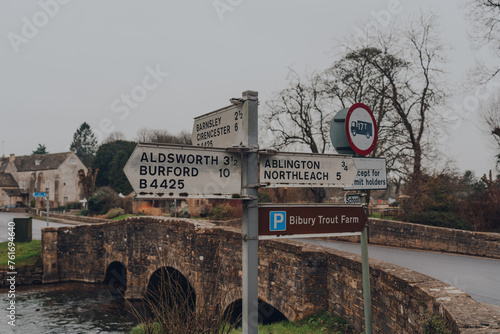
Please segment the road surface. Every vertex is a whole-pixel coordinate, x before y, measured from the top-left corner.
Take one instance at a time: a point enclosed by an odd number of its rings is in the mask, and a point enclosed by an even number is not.
[[[13,221],[13,218],[24,218],[29,216],[24,213],[20,213],[0,212],[0,242],[4,242],[8,240],[8,223]],[[32,219],[32,239],[37,240],[41,240],[41,229],[47,226],[47,222],[42,220]],[[49,222],[49,226],[52,227],[70,226],[72,225],[59,223]]]
[[[453,286],[467,293],[477,301],[484,303],[500,306],[500,260],[491,259],[434,252],[411,250],[369,245],[369,258],[373,258],[401,266],[424,274],[437,279]],[[355,244],[314,239],[293,239],[293,240],[353,253],[361,255],[361,248],[359,244]]]

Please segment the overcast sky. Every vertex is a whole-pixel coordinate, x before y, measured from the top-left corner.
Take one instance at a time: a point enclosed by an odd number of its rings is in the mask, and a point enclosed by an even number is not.
[[[412,13],[431,10],[439,16],[443,42],[454,48],[449,55],[450,86],[460,84],[476,59],[485,56],[472,51],[467,36],[468,23],[465,18],[462,1],[361,0],[357,1],[242,0],[140,1],[118,0],[101,1],[91,0],[51,0],[29,1],[5,0],[0,2],[0,112],[0,142],[3,154],[27,155],[41,143],[52,153],[67,151],[75,131],[84,121],[88,122],[96,133],[105,137],[112,131],[122,131],[128,139],[133,139],[140,128],[166,129],[172,133],[191,129],[194,117],[228,105],[230,97],[240,97],[242,91],[258,90],[261,106],[276,92],[286,87],[289,67],[303,75],[306,71],[323,70],[334,61],[331,51],[350,31],[364,28],[368,22],[384,25],[393,20],[404,20]],[[476,92],[470,91],[450,101],[447,113],[457,121],[443,140],[443,160],[454,159],[460,170],[472,169],[479,176],[493,168],[495,151],[488,143],[492,140],[478,128],[480,124],[474,107],[478,101]]]

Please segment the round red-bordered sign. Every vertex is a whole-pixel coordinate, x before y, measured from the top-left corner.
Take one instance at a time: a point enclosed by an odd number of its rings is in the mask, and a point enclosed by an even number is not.
[[[350,107],[347,113],[345,121],[345,129],[348,141],[352,149],[359,155],[366,156],[372,152],[377,142],[378,134],[375,118],[371,110],[365,105],[361,103],[356,103]]]

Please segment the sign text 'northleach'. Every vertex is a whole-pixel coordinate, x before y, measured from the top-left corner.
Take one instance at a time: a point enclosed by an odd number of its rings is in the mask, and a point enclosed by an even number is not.
[[[132,154],[124,170],[132,186],[139,197],[164,197],[230,197],[241,192],[241,176],[239,155],[227,152],[224,150],[210,149],[188,146],[166,145],[154,145],[139,144]]]
[[[340,187],[348,185],[352,185],[356,172],[352,157],[335,155],[295,153],[280,153],[276,154],[266,153],[260,153],[260,178],[259,182],[271,187]]]

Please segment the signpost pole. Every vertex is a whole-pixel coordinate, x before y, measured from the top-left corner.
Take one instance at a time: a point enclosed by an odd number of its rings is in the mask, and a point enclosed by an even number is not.
[[[368,235],[368,223],[364,228],[361,234],[361,244],[362,266],[363,295],[364,301],[365,329],[365,334],[372,334],[372,319],[371,302],[370,279],[369,270],[367,233]]]
[[[363,229],[360,239],[361,248],[362,264],[362,273],[363,293],[364,305],[365,327],[365,334],[372,334],[372,321],[371,298],[370,275],[369,263],[368,250],[368,222]],[[359,191],[360,199],[362,205],[366,212],[367,217],[368,216],[367,195],[365,191]]]
[[[46,212],[47,228],[49,225],[49,190],[47,187],[46,196],[46,208],[47,212]]]
[[[244,101],[243,109],[247,108],[248,114],[248,144],[250,151],[242,153],[242,187],[243,201],[242,216],[243,220],[242,227],[242,289],[243,293],[242,304],[242,330],[243,334],[258,334],[258,185],[258,155],[257,151],[258,145],[258,92],[246,91],[242,93]]]

